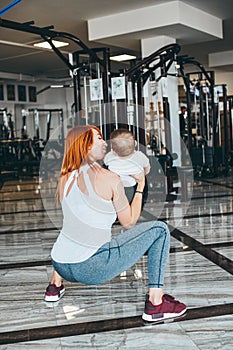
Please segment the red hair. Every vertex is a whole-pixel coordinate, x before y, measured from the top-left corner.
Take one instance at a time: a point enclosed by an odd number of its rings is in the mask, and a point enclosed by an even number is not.
[[[64,185],[68,178],[68,174],[74,170],[79,170],[80,166],[87,160],[87,155],[89,151],[93,144],[94,140],[93,129],[95,129],[102,137],[102,134],[99,128],[95,126],[91,125],[87,125],[83,126],[76,126],[71,129],[68,133],[66,138],[64,154],[60,173],[60,177],[66,176],[65,182],[60,180],[58,186],[57,192],[57,196],[61,199],[63,193]]]

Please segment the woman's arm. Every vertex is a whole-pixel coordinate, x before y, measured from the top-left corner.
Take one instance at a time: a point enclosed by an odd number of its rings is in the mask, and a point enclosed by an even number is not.
[[[145,184],[145,176],[143,172],[139,175],[135,175],[133,176],[137,182],[137,188],[131,205],[129,205],[122,182],[121,182],[119,177],[115,178],[115,181],[113,181],[113,203],[115,207],[119,221],[123,227],[128,229],[134,226],[139,218],[141,213],[142,199],[143,191]]]

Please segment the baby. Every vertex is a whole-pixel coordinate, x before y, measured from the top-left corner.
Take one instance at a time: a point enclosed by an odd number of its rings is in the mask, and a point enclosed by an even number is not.
[[[132,132],[126,129],[117,129],[112,132],[110,136],[110,141],[111,151],[107,153],[104,159],[104,162],[108,169],[116,173],[120,176],[122,181],[125,188],[126,195],[130,204],[137,188],[136,180],[130,175],[137,175],[143,172],[146,176],[150,171],[150,165],[148,157],[140,151],[135,151],[136,142]],[[148,189],[146,183],[144,191],[143,206],[147,195]]]

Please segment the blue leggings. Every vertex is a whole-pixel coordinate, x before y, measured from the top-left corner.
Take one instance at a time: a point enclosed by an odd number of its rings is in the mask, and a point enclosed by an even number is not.
[[[148,271],[149,287],[163,287],[164,275],[169,253],[170,243],[170,235],[166,223],[159,221],[152,221],[139,224],[136,226],[111,239],[111,241],[100,247],[96,253],[85,261],[78,263],[59,263],[52,261],[55,270],[66,280],[72,282],[78,282],[86,284],[100,284],[112,279],[135,264],[148,251]]]

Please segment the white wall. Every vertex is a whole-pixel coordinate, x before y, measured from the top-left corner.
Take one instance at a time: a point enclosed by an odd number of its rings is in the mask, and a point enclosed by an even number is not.
[[[215,79],[216,85],[221,84],[226,84],[227,86],[227,94],[228,96],[233,95],[233,72],[216,72],[215,75]]]

